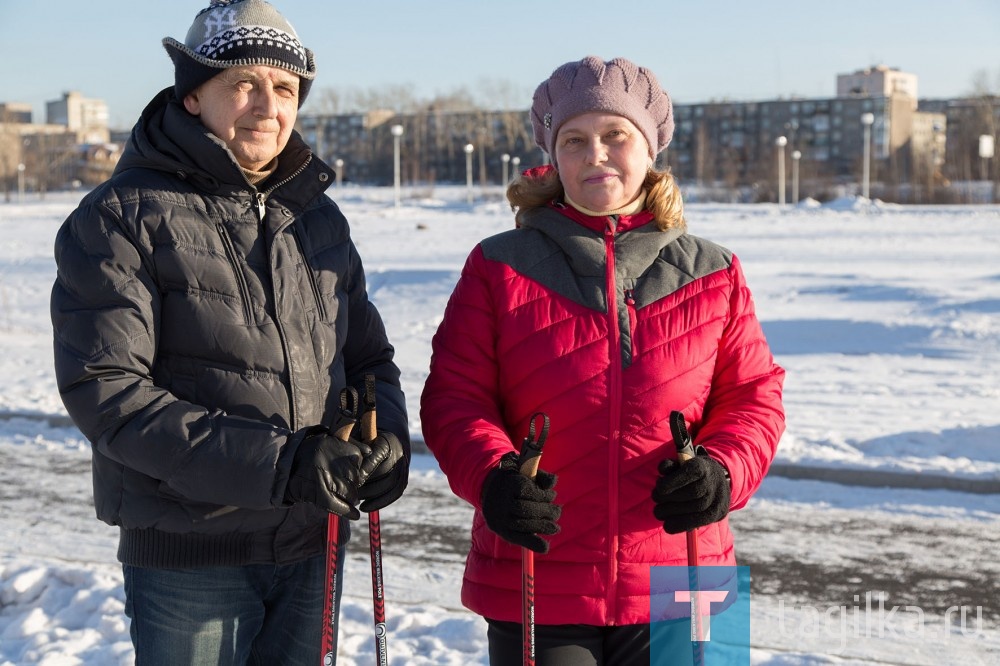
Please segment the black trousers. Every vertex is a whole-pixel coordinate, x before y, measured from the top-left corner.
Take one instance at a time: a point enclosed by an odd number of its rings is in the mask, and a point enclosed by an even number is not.
[[[658,654],[651,661],[650,646],[650,628],[649,624],[616,626],[570,625],[535,625],[536,666],[667,666],[685,666],[693,663],[690,636],[690,624],[686,621],[672,622],[657,622],[655,626]],[[522,662],[522,627],[520,623],[504,622],[487,619],[490,666],[520,666]]]

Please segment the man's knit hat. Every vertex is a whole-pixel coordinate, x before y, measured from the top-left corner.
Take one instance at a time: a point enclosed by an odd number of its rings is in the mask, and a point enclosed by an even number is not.
[[[536,144],[544,150],[555,165],[555,139],[562,124],[574,116],[593,111],[610,113],[626,117],[641,131],[649,147],[650,157],[654,159],[670,142],[674,127],[671,99],[660,86],[652,72],[623,58],[616,58],[606,62],[596,56],[589,56],[577,62],[567,63],[557,68],[548,79],[540,84],[534,93],[531,116]]]
[[[183,43],[167,36],[162,42],[175,65],[175,94],[179,100],[225,69],[237,66],[265,65],[284,69],[300,76],[299,107],[303,103],[317,71],[312,51],[302,46],[293,27],[274,7],[264,0],[212,0],[210,6],[200,11],[191,26]]]

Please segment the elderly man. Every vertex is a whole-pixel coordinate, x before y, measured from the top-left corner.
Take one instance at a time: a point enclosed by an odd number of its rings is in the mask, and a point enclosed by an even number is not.
[[[380,315],[367,297],[363,267],[342,213],[324,193],[334,176],[291,128],[316,72],[313,56],[284,17],[264,0],[222,0],[198,13],[184,41],[163,40],[175,67],[175,84],[159,93],[143,111],[113,177],[90,193],[64,223],[55,242],[58,276],[51,299],[58,387],[69,414],[92,444],[95,507],[99,518],[121,529],[118,556],[123,565],[127,612],[138,664],[319,663],[324,590],[326,526],[329,513],[356,518],[360,510],[374,511],[398,499],[406,486],[409,460],[408,426],[398,369]],[[342,388],[362,386],[366,375],[375,375],[379,436],[371,447],[331,436]],[[348,537],[349,522],[342,519],[341,541]]]

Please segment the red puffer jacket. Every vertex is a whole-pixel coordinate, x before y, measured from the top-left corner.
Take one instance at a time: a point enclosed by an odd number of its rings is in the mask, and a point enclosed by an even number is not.
[[[693,436],[731,474],[733,510],[744,506],[766,473],[785,425],[780,393],[785,372],[775,364],[759,324],[738,260],[726,249],[678,230],[660,231],[645,211],[633,216],[593,218],[555,204],[527,215],[519,228],[484,240],[470,255],[434,339],[431,366],[422,397],[421,416],[424,437],[456,494],[476,507],[462,594],[463,603],[476,613],[497,620],[520,622],[520,551],[487,528],[480,510],[483,480],[504,454],[520,446],[533,413],[543,410],[552,420],[540,467],[558,476],[556,502],[563,506],[560,533],[550,538],[550,552],[536,557],[536,621],[541,624],[581,623],[599,626],[648,622],[650,565],[686,565],[685,537],[666,534],[653,514],[651,494],[661,459],[676,456],[667,419],[672,409],[684,412]],[[734,565],[733,538],[727,519],[699,530],[701,565]]]

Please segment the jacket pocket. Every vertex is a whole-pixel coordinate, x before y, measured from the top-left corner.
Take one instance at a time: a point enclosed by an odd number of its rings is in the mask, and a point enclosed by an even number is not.
[[[250,292],[247,280],[234,244],[226,228],[222,223],[218,223],[217,228],[228,260],[233,271],[238,288],[243,310],[244,321],[248,326],[253,324],[253,313],[251,305]]]
[[[311,289],[316,307],[317,317],[319,321],[327,321],[327,314],[322,295],[315,272],[310,264],[309,259],[308,247],[304,241],[297,225],[294,229],[294,235],[298,245],[302,263],[302,268],[305,273]]]

